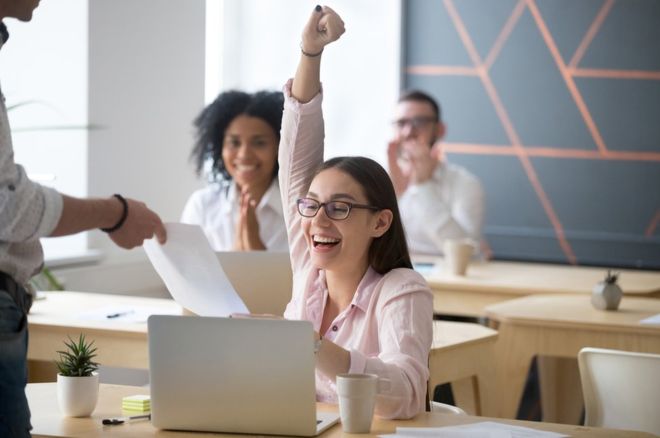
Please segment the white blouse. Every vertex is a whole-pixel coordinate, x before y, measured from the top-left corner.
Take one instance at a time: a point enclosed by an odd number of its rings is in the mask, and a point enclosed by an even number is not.
[[[181,217],[181,222],[200,225],[215,251],[230,251],[234,248],[236,236],[236,229],[239,218],[239,197],[238,188],[233,180],[228,185],[212,184],[193,193],[187,202]],[[279,251],[288,251],[287,235],[283,215],[278,182],[275,178],[256,207],[256,214],[259,225],[259,234],[262,241],[268,250]]]

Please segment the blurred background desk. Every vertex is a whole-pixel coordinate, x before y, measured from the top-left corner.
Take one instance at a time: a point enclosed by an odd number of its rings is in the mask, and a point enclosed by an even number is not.
[[[436,314],[481,317],[485,316],[485,308],[490,305],[523,296],[537,294],[587,294],[591,292],[594,285],[605,278],[607,268],[515,262],[492,261],[471,263],[465,277],[450,275],[443,270],[443,258],[423,256],[413,256],[414,262],[435,263],[435,267],[423,274],[434,294],[434,310]],[[660,297],[660,271],[625,270],[615,270],[620,273],[618,282],[626,296],[632,295],[651,297]]]
[[[639,352],[660,353],[660,325],[640,324],[641,320],[660,313],[660,299],[624,296],[618,311],[603,311],[593,308],[588,295],[534,295],[507,301],[487,307],[486,314],[498,331],[498,338],[495,345],[496,371],[496,392],[499,396],[498,415],[507,418],[514,418],[520,400],[531,359],[536,355],[572,358],[576,358],[580,349],[587,346]],[[568,394],[561,394],[562,382],[539,369],[544,421],[556,421],[574,424],[578,421],[582,404],[579,377],[567,385],[572,391]]]
[[[52,383],[41,384],[28,384],[26,392],[32,413],[33,437],[144,437],[197,437],[210,435],[215,436],[247,437],[251,435],[211,434],[202,434],[198,432],[186,432],[166,431],[155,429],[149,421],[139,420],[118,426],[102,426],[101,421],[105,418],[121,416],[121,400],[125,395],[148,394],[147,388],[101,384],[98,405],[91,417],[83,418],[67,418],[62,416],[57,405],[56,384]],[[466,416],[425,412],[410,420],[386,420],[375,418],[372,424],[371,433],[362,435],[366,438],[395,432],[396,427],[436,427],[492,421],[565,434],[577,438],[589,437],[602,438],[615,436],[625,438],[651,438],[650,433],[583,427],[545,423],[492,419],[484,417]],[[341,429],[341,425],[337,424],[320,436],[323,437],[341,437],[346,436]],[[333,405],[317,404],[318,411],[336,411],[337,407]]]
[[[170,299],[165,299],[77,292],[60,291],[56,292],[40,292],[41,299],[35,301],[28,315],[29,337],[28,357],[30,374],[29,381],[54,381],[56,376],[53,360],[58,359],[57,350],[65,349],[63,342],[69,336],[74,339],[81,333],[94,342],[98,348],[96,361],[105,366],[148,369],[147,327],[146,319],[149,314],[182,314],[182,307]]]

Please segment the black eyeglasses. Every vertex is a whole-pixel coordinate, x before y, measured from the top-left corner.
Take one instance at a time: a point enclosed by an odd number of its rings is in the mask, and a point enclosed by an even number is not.
[[[347,218],[353,208],[366,209],[375,211],[379,211],[382,209],[374,206],[358,204],[342,201],[331,201],[323,203],[311,198],[301,198],[297,200],[297,205],[298,211],[301,216],[310,218],[316,216],[321,207],[323,207],[327,217],[333,220],[343,220]]]
[[[418,129],[426,127],[428,124],[433,123],[438,121],[434,117],[426,116],[419,116],[421,117],[404,118],[396,120],[392,122],[394,126],[398,129],[403,129],[410,124],[411,128]]]

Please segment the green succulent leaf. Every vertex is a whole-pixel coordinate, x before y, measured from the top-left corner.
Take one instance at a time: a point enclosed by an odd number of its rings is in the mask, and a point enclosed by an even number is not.
[[[59,359],[54,362],[60,374],[64,376],[89,376],[98,369],[99,364],[92,360],[96,355],[97,348],[93,345],[95,341],[87,342],[83,333],[81,333],[76,342],[68,336],[68,341],[63,341],[67,349],[62,351],[56,351],[59,355]]]

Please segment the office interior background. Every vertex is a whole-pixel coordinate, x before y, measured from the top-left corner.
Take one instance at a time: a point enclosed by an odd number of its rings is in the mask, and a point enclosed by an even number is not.
[[[322,69],[325,98],[327,156],[362,154],[384,163],[394,105],[401,88],[421,87],[440,99],[448,129],[445,148],[449,159],[468,168],[482,179],[487,195],[485,240],[495,258],[650,268],[660,268],[660,60],[660,4],[653,0],[530,0],[362,1],[338,0],[332,3],[346,21],[347,33],[324,54]],[[143,200],[167,221],[177,221],[187,197],[206,182],[195,176],[189,157],[194,137],[192,119],[218,92],[229,89],[280,89],[294,71],[299,53],[299,33],[315,2],[296,0],[140,0],[71,0],[67,2],[42,2],[31,23],[7,22],[11,36],[0,57],[0,79],[10,113],[17,161],[25,165],[31,177],[74,196],[107,196],[116,193]],[[44,239],[48,261],[68,289],[161,296],[164,288],[141,250],[120,251],[99,231],[62,239]]]

